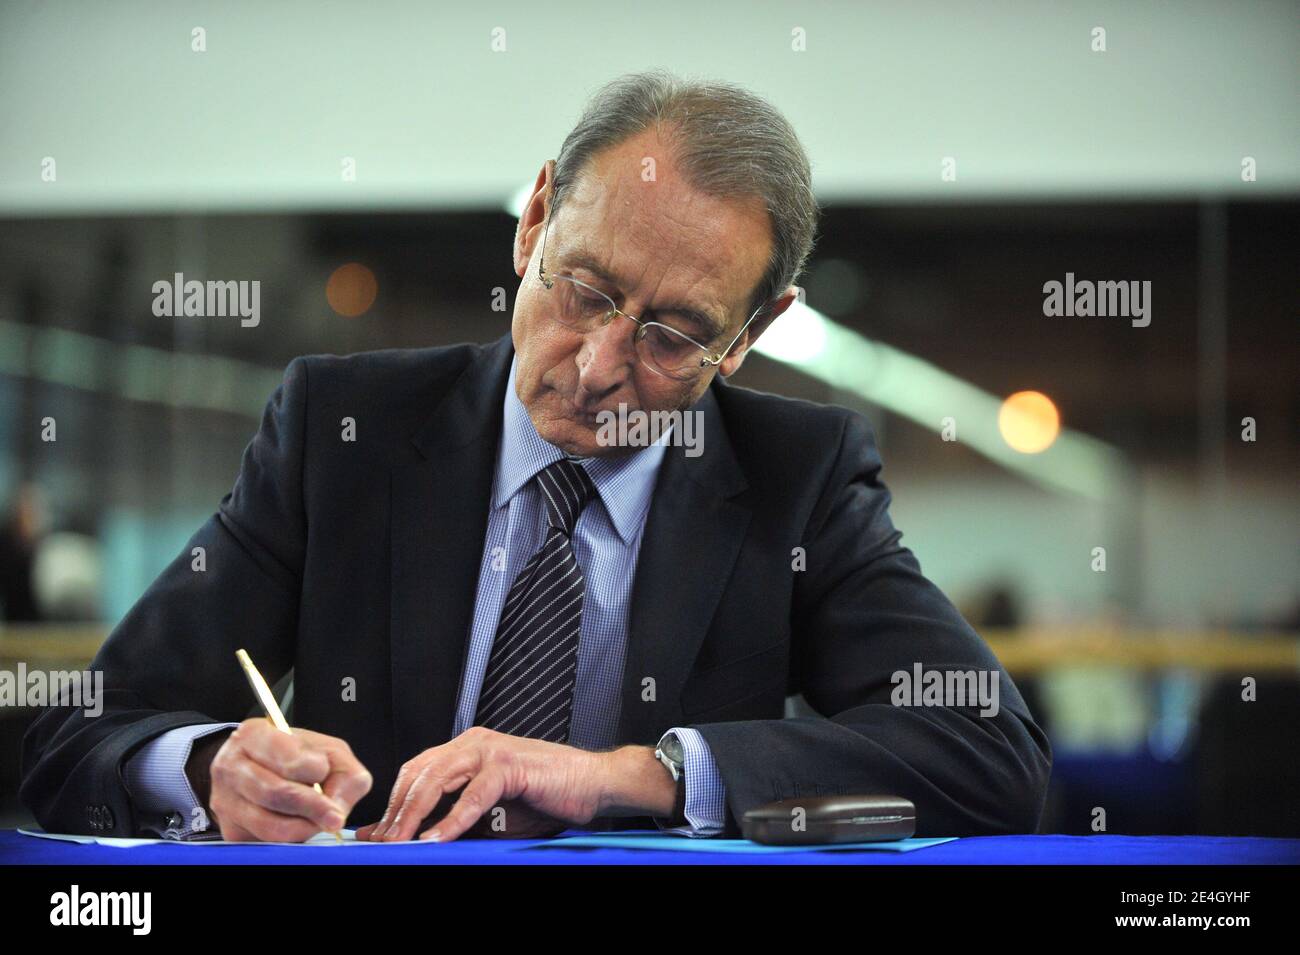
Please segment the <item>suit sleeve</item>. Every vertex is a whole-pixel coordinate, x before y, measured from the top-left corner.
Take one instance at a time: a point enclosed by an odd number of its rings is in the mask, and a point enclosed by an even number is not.
[[[720,769],[727,795],[727,835],[739,834],[738,820],[747,809],[778,799],[826,794],[885,794],[906,797],[917,807],[917,836],[960,836],[1035,832],[1044,802],[1051,765],[1051,746],[996,656],[922,570],[889,518],[890,493],[879,477],[881,463],[869,425],[860,414],[847,414],[830,479],[814,507],[805,532],[806,570],[794,572],[790,692],[799,692],[823,718],[739,721],[697,725]],[[913,673],[917,663],[926,671],[988,671],[997,682],[999,705],[995,714],[980,716],[981,705],[894,706],[895,672]]]
[[[308,381],[306,359],[296,358],[288,365],[284,378],[267,403],[259,429],[244,452],[233,489],[109,635],[90,666],[103,674],[103,711],[95,716],[76,706],[50,706],[31,726],[23,739],[21,799],[46,831],[131,837],[166,824],[133,802],[123,777],[123,766],[141,746],[171,729],[197,724],[239,722],[248,716],[254,703],[234,651],[243,646],[273,686],[293,665],[306,529],[303,489],[304,425]]]

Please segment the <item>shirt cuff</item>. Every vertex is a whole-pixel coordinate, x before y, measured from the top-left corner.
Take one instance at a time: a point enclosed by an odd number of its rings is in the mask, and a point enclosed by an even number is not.
[[[123,781],[138,815],[154,818],[155,822],[142,821],[142,827],[157,832],[164,838],[183,840],[205,832],[210,824],[194,791],[184,770],[195,741],[220,730],[237,728],[239,723],[207,723],[174,728],[149,741],[128,759],[123,767]]]
[[[683,746],[685,784],[686,790],[684,812],[688,826],[667,828],[656,816],[655,823],[664,831],[694,837],[714,836],[725,830],[725,787],[716,763],[708,746],[699,731],[688,728],[674,728],[669,731],[677,736]]]

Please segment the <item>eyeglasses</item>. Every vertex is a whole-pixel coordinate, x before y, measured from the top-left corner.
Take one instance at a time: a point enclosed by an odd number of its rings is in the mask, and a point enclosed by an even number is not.
[[[543,265],[550,220],[548,216],[539,263],[538,278],[552,294],[552,319],[583,335],[610,323],[617,314],[629,319],[637,326],[633,336],[634,347],[641,363],[658,375],[678,381],[688,381],[702,373],[703,368],[720,364],[764,307],[760,304],[726,348],[718,352],[666,324],[641,319],[621,310],[607,294],[570,275],[549,270]]]

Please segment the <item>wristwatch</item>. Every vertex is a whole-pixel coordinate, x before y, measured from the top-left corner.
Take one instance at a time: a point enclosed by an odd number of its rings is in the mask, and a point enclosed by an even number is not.
[[[670,827],[681,827],[689,824],[684,812],[686,792],[685,777],[684,751],[680,740],[674,732],[668,731],[659,741],[654,755],[666,768],[676,783],[677,794],[671,818],[669,823]]]

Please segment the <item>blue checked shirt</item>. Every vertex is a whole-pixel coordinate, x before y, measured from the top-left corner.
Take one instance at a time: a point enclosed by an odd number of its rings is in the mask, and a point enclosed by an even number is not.
[[[617,459],[591,458],[581,460],[598,492],[576,522],[571,541],[585,580],[577,670],[569,744],[594,751],[616,745],[631,589],[656,476],[671,434],[669,430],[653,445]],[[471,727],[502,607],[517,573],[544,541],[547,519],[533,476],[564,454],[539,436],[515,391],[516,359],[512,361],[504,402],[503,431],[499,449],[467,658],[456,713],[454,736]],[[193,725],[170,730],[143,746],[124,766],[124,780],[136,806],[144,811],[180,815],[186,821],[194,819],[199,804],[183,770],[194,740],[237,723]],[[686,793],[685,814],[688,825],[666,830],[689,836],[716,836],[724,827],[725,789],[714,758],[698,731],[680,726],[672,730],[683,744]]]

